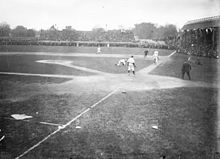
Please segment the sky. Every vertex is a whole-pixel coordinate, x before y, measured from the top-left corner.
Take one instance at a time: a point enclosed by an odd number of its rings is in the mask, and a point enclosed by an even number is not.
[[[187,21],[202,18],[213,16],[220,15],[220,0],[0,0],[0,23],[8,23],[13,28],[20,24],[30,29],[40,30],[41,29],[49,29],[53,24],[60,30],[66,26],[70,26],[77,30],[91,30],[94,28],[101,27],[108,30],[115,29],[129,29],[134,28],[134,25],[144,22],[149,22],[158,25],[174,24],[180,29]]]

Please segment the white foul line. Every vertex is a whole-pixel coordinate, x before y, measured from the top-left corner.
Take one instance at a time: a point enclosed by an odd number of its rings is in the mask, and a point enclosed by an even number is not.
[[[41,121],[43,122],[37,122],[29,120],[19,120],[12,118],[7,117],[5,118],[4,119],[16,121],[20,121],[32,123],[31,122],[38,124],[41,124],[55,126],[61,126],[61,124],[51,123],[52,122],[47,122]]]
[[[75,121],[79,118],[84,114],[88,112],[90,109],[95,107],[102,102],[118,91],[119,88],[118,88],[114,90],[100,100],[85,110],[71,120],[64,125],[61,126],[56,130],[47,136],[42,140],[40,141],[36,144],[27,150],[17,157],[14,159],[19,159],[31,151],[37,147],[42,143],[48,139],[52,136],[57,133],[61,130],[65,128]]]
[[[167,56],[169,57],[175,54],[177,52],[175,51],[173,52],[169,55]]]
[[[0,139],[1,142],[5,137],[5,135],[3,135]]]
[[[77,76],[71,75],[63,75],[49,74],[39,74],[25,73],[11,72],[0,72],[0,74],[9,75],[14,75],[29,76],[34,76],[47,77],[62,78],[67,78],[71,79]]]
[[[54,126],[60,126],[62,124],[58,124],[46,122],[38,122],[41,124]]]

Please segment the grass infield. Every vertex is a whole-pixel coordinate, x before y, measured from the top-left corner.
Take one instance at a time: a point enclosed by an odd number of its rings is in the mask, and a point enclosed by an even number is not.
[[[3,72],[13,72],[24,73],[43,74],[51,74],[70,75],[81,75],[79,76],[95,75],[92,73],[83,71],[72,68],[67,67],[59,65],[49,64],[38,63],[35,61],[40,60],[47,59],[49,58],[50,59],[53,57],[50,57],[30,55],[7,55],[5,56],[0,56],[0,71]],[[59,56],[57,59],[58,60],[60,60]]]
[[[42,60],[65,60],[72,61],[72,64],[78,66],[84,67],[97,70],[108,73],[127,73],[127,67],[125,66],[121,66],[119,67],[114,64],[117,64],[120,59],[121,58],[101,57],[63,57],[51,56],[29,55],[5,55],[0,57],[0,71],[3,72],[15,72],[24,73],[51,74],[72,75],[85,76],[94,75],[94,73],[92,73],[64,66],[54,64],[50,64],[38,63],[35,61]],[[136,59],[136,64],[137,66],[136,71],[148,66],[154,62],[152,60]]]

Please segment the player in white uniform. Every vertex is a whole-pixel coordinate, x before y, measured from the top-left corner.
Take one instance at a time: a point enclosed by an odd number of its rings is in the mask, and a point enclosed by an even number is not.
[[[159,59],[158,52],[159,51],[155,50],[153,56],[154,63],[157,64]]]
[[[97,49],[97,54],[101,54],[101,47],[99,45]]]
[[[130,75],[130,71],[134,72],[133,73],[134,76],[135,74],[135,68],[133,67],[136,67],[134,58],[133,57],[132,55],[127,61],[128,67],[128,75]]]
[[[120,66],[123,65],[121,66],[125,66],[127,61],[127,59],[120,59],[117,64],[114,65]]]

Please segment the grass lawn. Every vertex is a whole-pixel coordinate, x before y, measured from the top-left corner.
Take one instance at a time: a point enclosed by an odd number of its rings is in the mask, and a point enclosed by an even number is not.
[[[102,57],[69,57],[63,59],[71,60],[73,61],[73,65],[81,66],[84,67],[97,70],[104,72],[111,73],[127,73],[127,66],[121,66],[119,67],[114,64],[117,64],[120,59],[120,58]],[[136,71],[137,71],[152,64],[153,62],[152,60],[136,59],[135,58],[136,66],[137,64]]]
[[[100,99],[104,95],[103,91],[98,94],[78,93],[78,95],[65,94],[61,95],[51,94],[42,94],[34,95],[30,98],[19,101],[13,102],[9,100],[0,100],[0,105],[1,107],[0,112],[0,116],[4,118],[1,119],[1,129],[3,129],[7,139],[6,149],[6,153],[9,158],[13,158],[17,156],[22,152],[26,150],[34,144],[43,139],[48,134],[53,132],[58,127],[39,124],[39,122],[48,122],[58,124],[64,124],[70,120],[79,113],[81,112],[81,110],[91,105]],[[8,120],[12,114],[24,114],[29,115],[34,117],[28,122],[20,121]],[[3,128],[2,126],[6,126]]]
[[[34,83],[47,84],[55,83],[59,84],[57,83],[61,83],[71,80],[69,79],[62,78],[46,77],[41,77],[29,76],[25,76],[9,75],[0,75],[0,84],[1,86],[6,85],[10,85],[17,84],[15,85],[24,84],[30,84]],[[1,87],[2,89],[5,87]]]
[[[63,158],[125,158],[141,158],[158,159],[161,154],[166,155],[167,159],[176,158],[180,155],[184,158],[199,159],[206,159],[211,157],[212,151],[216,145],[216,131],[217,107],[216,103],[217,97],[217,90],[204,88],[178,88],[180,89],[157,90],[138,92],[129,92],[126,94],[118,94],[113,96],[90,112],[81,118],[80,123],[81,129],[75,129],[75,125],[72,125],[68,128],[52,137],[39,147],[29,154],[24,158],[35,158],[35,156],[42,158],[52,158],[56,159]],[[159,130],[152,129],[152,124],[158,124]],[[158,96],[161,98],[154,98]]]
[[[40,46],[32,45],[34,46],[26,45],[10,45],[8,46],[4,45],[0,45],[0,52],[49,52],[68,53],[96,53],[97,51],[97,47],[82,47],[64,46]],[[104,54],[106,53],[111,54],[119,54],[140,55],[144,55],[144,51],[147,50],[149,50],[149,55],[152,55],[155,49],[143,48],[135,48],[117,47],[112,47],[108,48],[106,47],[102,47],[101,49]],[[173,52],[172,50],[161,49],[157,49],[159,50],[159,55],[162,56],[166,56]]]
[[[196,57],[194,56],[192,56],[192,62],[191,64],[192,68],[191,75],[192,81],[200,81],[212,83],[217,83],[218,81],[218,70],[220,70],[219,60],[217,59],[211,59],[204,57],[200,57],[200,58],[202,65],[199,65],[195,64]],[[167,62],[163,64],[162,64],[151,72],[150,74],[153,74],[165,76],[170,76],[174,77],[181,78],[181,69],[182,65],[184,62],[188,57],[187,55],[183,54],[176,54],[170,57],[172,58]],[[185,79],[188,79],[187,75],[185,75]]]
[[[54,64],[50,64],[38,63],[35,61],[40,60],[65,60],[72,61],[72,64],[78,66],[84,67],[101,71],[109,73],[125,73],[127,72],[127,68],[128,67],[124,66],[119,67],[114,65],[120,60],[120,58],[102,57],[77,57],[53,56],[27,55],[5,55],[0,57],[0,71],[3,72],[12,72],[27,73],[52,74],[73,75],[87,76],[88,75],[95,75],[92,73],[83,71],[59,65]],[[152,64],[152,60],[136,59],[137,71]]]
[[[38,63],[35,61],[45,59],[51,58],[49,57],[34,55],[8,55],[10,56],[6,55],[4,56],[0,56],[0,71],[3,72],[12,72],[40,74],[52,74],[71,75],[81,75],[79,76],[95,75],[92,73],[83,71],[72,68],[67,67],[59,65],[48,64]],[[57,57],[58,60],[61,58]]]
[[[171,89],[155,89],[146,91],[128,92],[125,93],[119,92],[113,95],[82,116],[79,121],[80,129],[76,129],[76,122],[70,125],[53,136],[24,156],[22,159],[46,159],[50,158],[57,159],[86,159],[90,158],[109,159],[158,159],[162,155],[166,155],[166,159],[177,159],[181,154],[181,159],[211,159],[212,153],[216,148],[217,112],[218,88],[188,87],[182,87]],[[97,91],[96,86],[91,84],[91,88],[86,88],[73,85],[74,89],[68,90],[69,85],[61,85],[67,79],[29,77],[5,75],[0,75],[0,113],[1,121],[0,125],[6,136],[6,150],[0,149],[0,158],[8,159],[16,157],[54,131],[57,127],[39,124],[40,121],[51,122],[57,124],[65,124],[81,112],[104,97],[109,91]],[[86,67],[110,73],[121,73],[119,69],[114,65],[118,60],[118,58],[110,58],[66,57],[22,55],[7,56],[5,55],[0,57],[0,71],[15,71],[19,72],[26,71],[32,73],[49,73],[54,74],[91,75],[90,73],[55,65],[35,63],[36,60],[72,60],[74,65]],[[213,83],[217,83],[217,67],[218,61],[214,59],[201,58],[202,65],[192,64],[192,80]],[[176,77],[180,76],[180,72],[183,61],[186,56],[181,54],[174,54],[167,63],[162,64],[150,73],[153,74]],[[29,122],[9,120],[10,114],[24,114],[34,116]],[[141,60],[137,60],[138,70],[151,63],[147,60]],[[59,93],[59,89],[64,92],[62,86],[64,86],[68,93]],[[153,129],[151,125],[157,125],[159,129]],[[14,97],[23,97],[16,100],[12,100]]]

